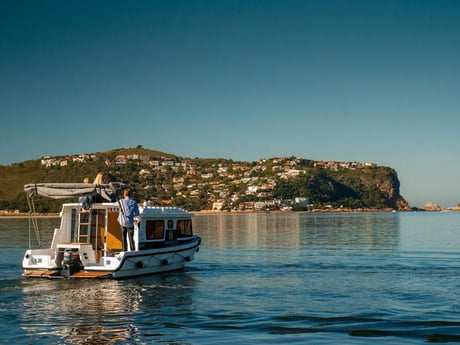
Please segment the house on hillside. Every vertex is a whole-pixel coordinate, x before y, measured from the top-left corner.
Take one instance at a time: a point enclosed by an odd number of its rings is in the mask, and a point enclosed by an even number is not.
[[[222,200],[217,201],[213,202],[212,209],[213,210],[221,211],[223,207],[224,203]]]

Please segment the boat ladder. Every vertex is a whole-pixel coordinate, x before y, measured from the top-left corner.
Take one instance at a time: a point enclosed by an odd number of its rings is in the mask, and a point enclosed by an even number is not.
[[[78,215],[78,235],[77,242],[82,243],[90,243],[91,237],[92,221],[91,223],[92,218],[91,213],[92,210],[86,210],[80,209]]]

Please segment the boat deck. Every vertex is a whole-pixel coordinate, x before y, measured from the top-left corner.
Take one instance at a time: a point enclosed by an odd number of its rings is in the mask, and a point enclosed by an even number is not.
[[[25,271],[23,275],[24,277],[33,278],[111,278],[112,274],[108,272],[94,271],[80,271],[73,274],[69,276],[63,276],[59,274],[59,271],[55,270],[51,271],[51,270],[47,271],[43,270],[36,270],[32,271]]]
[[[109,278],[111,277],[111,273],[106,272],[90,271],[79,271],[70,276],[70,278]]]
[[[29,271],[25,271],[23,275],[26,277],[41,277],[45,278],[48,277],[48,278],[55,277],[59,276],[59,271],[54,270],[52,271],[37,270],[31,271],[27,270]]]

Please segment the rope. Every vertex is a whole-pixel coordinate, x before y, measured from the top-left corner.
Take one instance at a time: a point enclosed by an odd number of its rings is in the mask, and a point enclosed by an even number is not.
[[[36,216],[36,212],[34,202],[32,197],[27,196],[27,200],[29,208],[29,247],[31,247],[30,238],[30,223],[32,223],[34,230],[36,238],[39,248],[42,248],[42,245],[40,237],[40,233],[38,225],[38,221]],[[34,215],[35,217],[32,216]]]

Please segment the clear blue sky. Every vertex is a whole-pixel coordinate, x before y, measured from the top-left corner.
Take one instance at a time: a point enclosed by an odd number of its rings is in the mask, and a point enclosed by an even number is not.
[[[0,110],[2,125],[0,164],[6,165],[44,156],[96,152],[137,145],[187,157],[225,158],[250,161],[277,156],[297,156],[316,160],[365,161],[393,167],[398,172],[402,194],[413,207],[431,201],[447,207],[460,203],[459,131],[460,127],[460,1],[390,1],[330,1],[254,0],[166,1],[12,1],[0,1]]]

